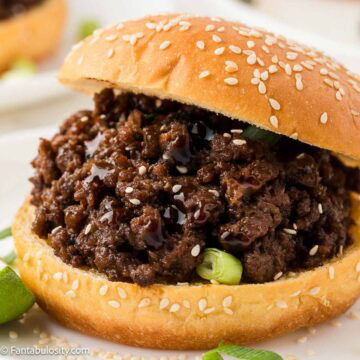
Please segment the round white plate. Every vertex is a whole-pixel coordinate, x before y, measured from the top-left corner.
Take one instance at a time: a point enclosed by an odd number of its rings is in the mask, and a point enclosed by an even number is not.
[[[305,329],[283,337],[256,345],[256,347],[275,351],[284,356],[288,354],[294,355],[299,359],[329,360],[334,359],[358,360],[360,356],[360,343],[357,338],[360,331],[360,320],[350,319],[350,314],[355,314],[350,312],[335,321],[319,326],[314,329]],[[9,225],[17,209],[32,187],[27,180],[32,174],[30,162],[35,156],[39,137],[49,137],[56,130],[52,127],[48,127],[19,132],[5,136],[0,136],[0,167],[1,171],[0,182],[0,229]],[[16,321],[0,327],[0,355],[3,346],[10,351],[12,346],[17,348],[31,346],[39,342],[39,335],[32,332],[37,328],[53,336],[62,337],[71,343],[76,344],[81,348],[93,350],[99,348],[109,352],[115,352],[123,355],[130,354],[147,358],[165,356],[169,357],[186,354],[190,360],[202,352],[181,352],[159,351],[131,348],[81,334],[63,327],[59,325],[38,309],[32,309],[24,325]],[[20,335],[17,340],[9,340],[9,331],[15,331]],[[15,356],[14,354],[7,359],[33,359],[33,356]],[[0,247],[4,253],[12,246],[10,242],[3,248],[3,241]],[[360,313],[360,301],[350,311]],[[43,359],[52,359],[48,355]],[[205,327],[202,331],[208,331]]]

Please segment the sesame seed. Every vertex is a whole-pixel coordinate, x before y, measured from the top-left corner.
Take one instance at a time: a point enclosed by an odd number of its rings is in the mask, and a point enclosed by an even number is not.
[[[265,71],[261,73],[260,78],[264,81],[266,81],[268,79],[269,75],[268,71]]]
[[[184,166],[176,166],[176,169],[182,174],[186,174],[188,171],[188,169]]]
[[[283,274],[284,273],[280,271],[280,272],[275,275],[274,278],[275,281],[281,278]]]
[[[309,292],[309,294],[313,296],[317,295],[320,291],[320,287],[316,287],[312,288]]]
[[[227,137],[230,138],[231,136],[231,134],[227,133],[223,133],[223,137]]]
[[[206,71],[202,71],[199,75],[200,80],[201,79],[209,76],[210,74],[211,73],[207,70],[204,70]]]
[[[111,47],[107,53],[107,57],[110,58],[114,55],[114,49],[112,48]]]
[[[89,118],[86,116],[84,116],[80,118],[81,123],[82,122],[84,122],[88,121]],[[58,228],[53,229],[52,234],[53,232],[53,231],[59,228],[61,228],[61,226],[56,227]]]
[[[275,64],[277,64],[279,61],[277,55],[276,55],[272,56],[272,57],[271,61]]]
[[[259,78],[260,80],[261,74],[260,72],[259,69],[256,68],[253,72],[253,74],[255,78]]]
[[[181,190],[182,186],[183,185],[177,184],[173,186],[172,189],[173,192],[176,193]]]
[[[297,341],[297,343],[302,344],[307,342],[307,337],[306,336],[299,338]]]
[[[225,28],[223,26],[221,27],[220,27],[216,30],[219,32],[224,32]]]
[[[130,36],[126,34],[122,36],[122,39],[125,41],[129,41],[130,40]]]
[[[9,338],[13,340],[14,340],[18,338],[18,333],[14,331],[9,331]]]
[[[288,306],[286,302],[282,300],[277,300],[276,302],[276,306],[281,309],[285,309],[289,307]]]
[[[89,224],[88,224],[85,229],[84,233],[85,235],[89,234],[90,230],[91,232],[91,226],[93,225]]]
[[[179,30],[179,31],[184,32],[182,31],[187,31],[190,27],[190,25],[184,25],[180,27]]]
[[[360,261],[356,264],[356,269],[355,267],[356,272],[360,272]]]
[[[227,77],[229,78],[225,78],[224,81],[227,85],[236,85],[238,84],[238,80],[236,78],[232,77]]]
[[[325,113],[322,113],[320,117],[320,121],[322,124],[326,124],[328,121],[328,116],[327,112],[323,112]]]
[[[198,244],[194,246],[191,251],[191,254],[193,257],[197,257],[200,253],[200,251],[201,249],[199,244]]]
[[[229,50],[236,54],[241,54],[241,50],[242,51],[240,47],[233,45],[229,45]]]
[[[213,31],[215,28],[216,27],[212,24],[210,24],[205,27],[205,31],[210,32],[208,31]]]
[[[323,214],[323,208],[321,203],[319,203],[318,206],[318,210],[320,214]]]
[[[295,132],[294,133],[290,135],[290,138],[297,140],[298,138],[298,134],[299,133]]]
[[[63,274],[61,272],[57,272],[53,275],[53,279],[58,280],[56,281],[60,281],[62,278]]]
[[[297,64],[293,66],[293,71],[296,72],[300,72],[304,69],[303,68],[300,64]]]
[[[213,36],[212,34],[212,39],[213,41],[218,43],[222,41],[222,40],[218,35],[214,34]]]
[[[138,170],[139,174],[140,175],[144,175],[147,171],[146,167],[144,166],[140,166]]]
[[[342,99],[342,96],[340,92],[341,91],[337,91],[335,97],[336,95],[336,99],[339,101],[343,100]]]
[[[260,94],[265,94],[266,92],[266,85],[261,81],[260,81],[258,86],[258,90]]]
[[[144,298],[139,302],[138,307],[138,308],[142,308],[147,307],[151,305],[151,299],[149,298]]]
[[[278,70],[277,66],[272,64],[272,65],[269,66],[269,72],[272,73],[276,73]]]
[[[290,297],[298,297],[301,293],[301,291],[299,290],[295,292],[290,295]]]
[[[298,56],[298,54],[294,52],[287,52],[286,54],[286,58],[289,60],[296,60]]]
[[[67,272],[64,272],[63,275],[63,279],[64,283],[67,283],[68,281],[68,277]]]
[[[291,235],[296,235],[297,233],[297,231],[292,229],[286,228],[284,228],[283,231],[288,234]]]
[[[207,305],[207,300],[203,298],[199,300],[198,305],[200,311],[203,312],[205,309]]]
[[[120,303],[118,301],[114,300],[110,300],[109,302],[108,300],[108,304],[112,307],[115,308],[115,309],[120,307]]]
[[[165,298],[161,299],[159,307],[161,309],[165,309],[169,304],[170,303],[168,298]]]
[[[333,266],[329,266],[328,273],[329,271],[329,276],[330,280],[333,280],[335,275],[335,270]]]
[[[249,49],[250,47],[250,49],[254,47],[255,47],[255,42],[251,40],[247,41],[247,45]]]
[[[119,287],[117,289],[118,294],[121,299],[125,299],[127,298],[127,294],[126,294],[125,290]]]
[[[128,187],[125,189],[125,193],[131,193],[135,190],[131,187]]]
[[[205,49],[205,45],[204,41],[200,41],[202,40],[196,42],[196,46],[200,49],[203,50]]]
[[[343,253],[343,245],[340,245],[339,250],[339,255],[342,255]]]
[[[246,140],[240,139],[235,139],[232,141],[234,145],[241,146],[246,144]]]
[[[89,42],[90,45],[92,45],[100,39],[100,37],[98,36],[93,36],[91,40]]]
[[[262,48],[265,53],[270,53],[270,52],[269,48],[265,45],[263,45]]]
[[[104,286],[100,287],[99,291],[99,295],[101,296],[105,296],[108,291],[108,285],[102,285]]]
[[[334,82],[328,78],[324,78],[323,80],[325,84],[326,84],[331,87],[334,87]]]
[[[269,98],[269,102],[271,106],[274,110],[280,110],[281,106],[280,106],[279,102],[272,98]]]
[[[298,91],[302,91],[303,89],[303,85],[302,80],[301,78],[297,78],[296,81],[296,88]]]
[[[339,76],[335,73],[333,72],[329,72],[329,76],[334,79],[337,80],[339,80]]]
[[[224,53],[225,47],[221,47],[216,49],[215,48],[214,54],[216,55],[220,55]]]
[[[222,303],[223,307],[228,307],[232,305],[233,298],[231,297],[233,296],[228,296],[224,298]]]
[[[305,68],[309,70],[313,70],[315,68],[308,62],[302,61],[301,63]]]
[[[207,191],[213,194],[217,197],[221,196],[220,195],[218,191],[216,190],[210,189]]]
[[[258,78],[252,78],[251,80],[251,84],[256,85],[258,85],[260,83],[260,79]]]
[[[223,312],[229,315],[233,315],[233,311],[229,308],[228,307],[224,307],[223,311],[225,311]]]
[[[183,302],[183,306],[188,309],[192,308],[191,307],[190,302],[188,300],[184,300]]]
[[[309,255],[312,256],[316,255],[317,252],[319,248],[319,245],[316,245],[312,247],[309,252]]]
[[[134,205],[140,205],[141,204],[140,200],[133,198],[135,199],[131,199],[129,200],[131,204],[132,203]]]
[[[116,30],[122,30],[124,28],[124,24],[123,23],[119,23],[118,25],[117,23]]]
[[[176,303],[174,304],[172,304],[169,310],[170,313],[172,313],[176,312],[180,310],[180,305]]]
[[[232,133],[236,133],[240,134],[243,133],[243,130],[239,129],[231,129],[230,132]]]
[[[263,67],[264,65],[265,67],[265,64],[263,60],[261,58],[257,57],[257,61],[259,65]]]
[[[75,291],[71,290],[68,291],[64,294],[68,297],[75,298],[76,296],[76,295]]]
[[[326,68],[321,68],[320,70],[320,74],[323,75],[328,75],[329,72],[328,71]]]
[[[270,116],[270,122],[273,127],[278,128],[278,120],[276,116],[275,115],[271,115],[273,116]]]
[[[29,261],[30,259],[30,253],[26,252],[23,258],[23,260],[25,263]]]
[[[252,65],[256,63],[256,60],[257,58],[255,53],[253,53],[247,57],[247,63],[251,65]]]
[[[203,311],[205,315],[206,314],[209,314],[215,311],[217,309],[214,307],[210,307],[212,308],[208,308]]]
[[[352,115],[356,116],[360,116],[360,112],[355,110],[351,110]]]
[[[74,280],[72,284],[72,290],[76,291],[79,287],[79,280]]]
[[[292,74],[292,70],[290,64],[286,64],[285,67],[285,69],[284,69],[286,73],[286,74],[290,76]]]
[[[297,230],[297,226],[295,222],[293,225],[293,227],[296,231]]]
[[[46,282],[48,281],[49,277],[50,276],[46,273],[44,273],[43,277],[43,281]]]
[[[119,35],[114,34],[110,35],[106,37],[105,36],[105,40],[110,42],[115,40],[119,37],[117,36]]]
[[[160,44],[159,48],[160,50],[164,50],[168,48],[171,44],[172,43],[168,40],[166,40]]]
[[[81,65],[83,62],[84,58],[83,54],[82,57],[81,55],[77,62],[78,65]]]
[[[230,72],[234,72],[238,71],[238,67],[236,63],[232,61],[228,60],[226,61],[225,62],[226,68],[225,66],[225,71]]]

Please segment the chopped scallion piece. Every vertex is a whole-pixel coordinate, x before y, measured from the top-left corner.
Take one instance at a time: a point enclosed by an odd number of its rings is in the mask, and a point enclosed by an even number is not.
[[[222,284],[235,285],[239,284],[241,279],[243,269],[242,264],[237,258],[230,254],[219,250],[214,248],[205,249],[203,263],[197,267],[197,271],[198,275],[204,279],[209,280],[215,280]]]
[[[277,143],[280,139],[281,137],[282,136],[275,133],[265,130],[259,128],[255,126],[248,126],[244,131],[242,134],[243,138],[255,141],[262,141],[268,143],[269,145],[273,145]]]

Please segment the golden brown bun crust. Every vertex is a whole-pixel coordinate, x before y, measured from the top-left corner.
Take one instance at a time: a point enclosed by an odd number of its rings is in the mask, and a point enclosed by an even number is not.
[[[1,46],[0,57],[0,72],[7,69],[18,57],[25,57],[34,60],[39,60],[53,53],[59,44],[60,37],[63,31],[66,15],[66,5],[65,0],[47,0],[41,5],[37,6],[21,15],[15,16],[0,22],[0,42]]]
[[[23,280],[35,294],[42,308],[62,323],[77,330],[129,345],[167,349],[204,349],[214,347],[222,340],[241,344],[245,344],[276,336],[299,328],[316,324],[343,313],[356,299],[360,293],[360,195],[354,196],[354,217],[356,224],[352,230],[356,242],[344,255],[317,269],[299,273],[296,277],[283,279],[265,284],[230,286],[224,285],[155,285],[145,288],[130,283],[110,282],[105,277],[93,272],[76,269],[64,263],[53,254],[53,249],[31,231],[31,225],[35,209],[26,202],[18,213],[12,230],[19,258],[19,268]]]
[[[105,87],[112,87],[192,104],[286,135],[317,146],[360,159],[360,77],[347,71],[343,66],[319,52],[302,45],[260,30],[250,29],[238,23],[203,17],[180,17],[176,15],[163,15],[132,21],[100,31],[75,46],[58,74],[60,81],[72,87],[91,94]],[[275,99],[281,106],[273,108],[270,104],[270,99]],[[239,82],[232,85],[225,83],[225,79],[229,82]]]

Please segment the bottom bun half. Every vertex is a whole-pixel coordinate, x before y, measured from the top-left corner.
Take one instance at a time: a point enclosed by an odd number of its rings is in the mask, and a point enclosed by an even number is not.
[[[60,322],[65,325],[83,332],[133,346],[166,349],[204,349],[216,347],[221,340],[241,344],[246,344],[274,337],[299,328],[317,324],[340,314],[347,310],[354,302],[360,293],[360,196],[353,195],[353,216],[355,223],[351,231],[356,242],[340,256],[321,267],[308,271],[300,272],[294,276],[263,284],[247,284],[235,286],[207,284],[177,285],[155,285],[144,288],[129,283],[108,281],[104,276],[93,271],[74,268],[64,263],[54,254],[53,249],[31,231],[31,225],[34,215],[34,209],[27,200],[18,213],[12,229],[19,258],[19,268],[23,281],[34,292],[41,307]]]

